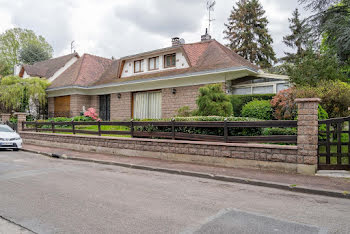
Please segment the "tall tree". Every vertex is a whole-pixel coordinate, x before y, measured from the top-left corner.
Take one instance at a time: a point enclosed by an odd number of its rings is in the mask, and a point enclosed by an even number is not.
[[[30,44],[25,45],[20,51],[19,56],[19,60],[24,63],[27,64],[33,64],[36,62],[43,61],[51,58],[51,56],[48,51],[47,51],[42,47],[38,44],[28,43]]]
[[[19,59],[19,53],[21,49],[25,46],[29,44],[34,44],[38,45],[42,48],[52,57],[53,50],[50,44],[46,41],[44,37],[36,35],[32,30],[18,28],[14,28],[6,31],[0,35],[0,57],[6,61],[12,68],[21,61]]]
[[[287,46],[293,49],[297,49],[296,53],[285,52],[286,56],[282,58],[282,60],[288,62],[293,63],[297,60],[295,59],[301,57],[304,55],[307,48],[312,42],[312,38],[311,29],[308,24],[306,19],[300,19],[300,14],[298,8],[296,8],[292,15],[292,18],[289,18],[290,26],[289,26],[291,33],[291,34],[283,37],[283,43]]]
[[[342,62],[350,62],[350,0],[300,0],[298,1],[307,5],[305,6],[315,12],[313,16],[312,16],[310,21],[313,25],[313,27],[318,35],[325,37],[325,42],[330,49],[334,51]]]
[[[224,23],[226,28],[224,31],[225,37],[229,42],[227,46],[240,55],[253,63],[257,64],[262,68],[268,68],[272,66],[273,62],[277,62],[274,51],[272,47],[273,40],[269,32],[267,27],[269,23],[262,6],[258,0],[239,0],[236,7],[234,5],[228,20],[228,24]]]

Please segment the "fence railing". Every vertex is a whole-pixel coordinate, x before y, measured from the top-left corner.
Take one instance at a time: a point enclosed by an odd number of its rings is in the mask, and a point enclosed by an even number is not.
[[[282,120],[260,121],[190,121],[172,121],[146,121],[130,121],[106,122],[102,121],[94,122],[43,122],[39,121],[31,122],[22,122],[22,127],[23,131],[47,132],[58,133],[89,134],[101,136],[102,135],[125,135],[138,138],[161,138],[177,140],[207,141],[236,143],[241,142],[280,143],[297,143],[297,135],[291,135],[235,135],[231,134],[231,130],[244,128],[248,129],[275,128],[297,128],[297,121]],[[199,129],[214,129],[219,130],[220,134],[195,134],[184,131],[184,128]],[[123,126],[128,128],[128,131],[110,130],[104,130],[102,126]],[[83,129],[81,126],[97,126],[96,131]],[[148,131],[145,127],[156,127],[159,129]]]

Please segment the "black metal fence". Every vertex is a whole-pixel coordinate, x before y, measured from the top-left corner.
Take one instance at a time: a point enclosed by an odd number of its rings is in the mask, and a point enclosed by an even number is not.
[[[331,170],[335,169],[340,170],[350,170],[350,127],[349,129],[350,121],[350,117],[346,117],[344,118],[337,118],[319,121],[319,129],[318,164],[319,169],[327,169]]]
[[[217,142],[250,142],[273,143],[297,143],[297,135],[236,135],[232,134],[232,129],[277,128],[297,128],[297,121],[275,120],[271,121],[251,121],[247,122],[235,121],[194,121],[190,122],[186,121],[154,121],[150,122],[138,121],[100,122],[22,122],[22,127],[23,131],[47,132],[56,133],[83,134],[89,134],[101,136],[106,134],[111,135],[125,135],[133,137],[146,138],[158,138],[178,140],[210,141]],[[128,130],[118,131],[120,130],[103,130],[102,126],[125,126]],[[97,126],[97,130],[91,130],[81,129],[81,126]],[[211,134],[207,131],[203,131],[203,129],[209,130],[214,129],[219,130],[220,134]],[[187,131],[183,131],[184,127],[186,129],[200,129],[199,134]],[[157,128],[156,130],[148,131],[147,127]]]

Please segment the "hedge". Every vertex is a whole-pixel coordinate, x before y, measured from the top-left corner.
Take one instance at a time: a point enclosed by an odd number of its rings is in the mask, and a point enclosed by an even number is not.
[[[242,107],[249,102],[250,102],[255,99],[260,100],[272,100],[272,98],[276,95],[274,94],[253,94],[251,95],[230,95],[230,99],[233,107],[234,116],[241,116]]]
[[[248,117],[261,119],[266,120],[272,120],[272,111],[273,111],[271,106],[270,101],[266,100],[256,100],[256,99],[250,102],[249,102],[243,106],[242,111],[241,113],[243,117]]]
[[[176,127],[174,131],[184,133],[197,134],[214,135],[223,136],[224,132],[223,128],[213,128],[191,127]],[[229,136],[255,136],[262,135],[262,128],[229,128],[229,133],[228,131]],[[196,116],[192,117],[174,117],[175,121],[224,121],[226,117],[216,116]],[[148,125],[150,126],[138,127],[137,128],[138,131],[155,132],[159,131],[160,132],[172,132],[171,127],[166,127],[156,126]],[[259,121],[259,119],[250,118],[242,117],[227,117],[227,121]],[[171,119],[152,119],[134,120],[137,121],[171,121]]]

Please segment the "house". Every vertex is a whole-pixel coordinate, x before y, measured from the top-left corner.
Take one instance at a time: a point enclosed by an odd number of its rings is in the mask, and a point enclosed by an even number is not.
[[[15,75],[25,78],[32,77],[37,77],[49,79],[47,80],[51,82],[53,81],[69,67],[77,61],[79,57],[78,53],[73,53],[67,55],[39,62],[37,62],[32,65],[27,64],[19,65],[15,66],[14,72],[14,76]]]
[[[164,118],[173,117],[180,107],[188,106],[192,109],[196,108],[196,100],[199,88],[204,85],[214,83],[223,83],[223,87],[227,93],[240,94],[263,93],[274,93],[289,86],[287,77],[262,73],[258,67],[241,57],[206,34],[202,36],[201,41],[196,43],[184,43],[183,39],[173,38],[171,47],[164,48],[128,56],[115,60],[111,60],[86,54],[80,58],[68,69],[59,76],[47,90],[49,99],[49,112],[56,116],[65,115],[73,116],[77,115],[85,108],[93,107],[97,109],[101,118],[105,120],[113,120],[155,118]]]

